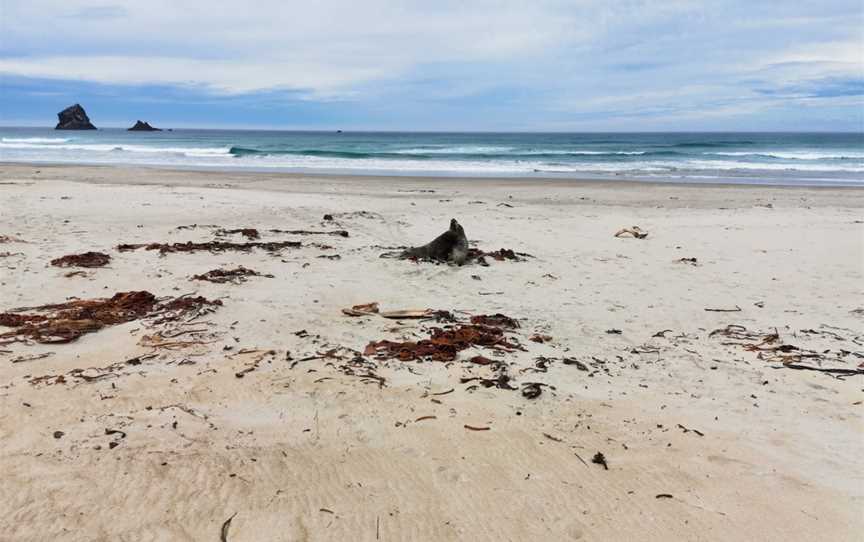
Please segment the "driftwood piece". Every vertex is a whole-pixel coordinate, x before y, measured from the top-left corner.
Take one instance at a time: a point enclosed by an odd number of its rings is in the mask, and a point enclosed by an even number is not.
[[[633,226],[631,227],[626,227],[621,229],[614,234],[614,237],[621,237],[630,236],[637,239],[643,239],[648,236],[648,232],[643,230],[638,226]]]

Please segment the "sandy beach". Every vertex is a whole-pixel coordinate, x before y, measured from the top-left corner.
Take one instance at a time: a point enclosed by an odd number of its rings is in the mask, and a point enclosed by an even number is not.
[[[163,304],[182,295],[222,302],[178,314],[148,312],[62,342],[41,342],[20,325],[0,328],[0,541],[513,540],[857,540],[864,527],[864,472],[861,365],[864,353],[864,189],[470,179],[339,177],[122,168],[0,164],[0,314],[42,314],[34,307],[146,290]],[[469,324],[472,316],[496,314],[515,318],[519,327],[492,327],[503,342],[460,350],[453,361],[390,358],[369,343],[416,341]],[[473,247],[490,253],[507,248],[518,257],[459,266],[379,257],[384,253],[426,243],[445,230],[452,217],[462,223]],[[420,319],[345,315],[341,309],[376,302],[382,310],[445,310]],[[57,267],[51,260],[93,250],[111,256],[104,267]],[[222,283],[192,280],[191,276],[241,266],[260,274]],[[179,251],[117,246],[216,241],[221,250]],[[228,244],[286,242],[280,249],[233,250]],[[649,234],[643,240],[614,233],[634,225]],[[224,231],[255,228],[258,236]]]

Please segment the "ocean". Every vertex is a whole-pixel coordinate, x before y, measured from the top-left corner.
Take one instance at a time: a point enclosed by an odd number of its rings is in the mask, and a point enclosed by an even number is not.
[[[230,170],[279,171],[309,173],[433,176],[640,180],[679,182],[726,182],[748,184],[836,185],[864,185],[864,133],[449,133],[210,130],[179,129],[160,132],[128,132],[122,129],[101,129],[97,131],[58,131],[48,128],[0,128],[0,162],[131,165]]]

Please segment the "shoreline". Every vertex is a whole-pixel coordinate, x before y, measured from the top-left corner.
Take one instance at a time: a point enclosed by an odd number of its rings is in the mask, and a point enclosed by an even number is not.
[[[615,179],[567,177],[483,176],[415,175],[359,173],[309,173],[266,170],[180,167],[172,166],[124,164],[84,164],[9,162],[0,160],[0,175],[5,175],[7,171],[14,171],[37,168],[52,170],[91,170],[95,171],[114,170],[137,172],[160,172],[173,175],[173,180],[183,176],[217,176],[235,180],[254,177],[270,180],[307,181],[325,180],[337,183],[349,183],[355,180],[366,183],[393,184],[399,183],[418,184],[433,182],[437,185],[450,184],[460,186],[500,185],[545,187],[582,187],[586,186],[621,187],[647,186],[656,187],[685,187],[763,189],[838,190],[864,190],[864,179],[858,184],[839,183],[795,184],[740,182],[726,182],[722,180],[699,182],[673,179],[665,180],[646,180],[621,177]],[[178,186],[184,181],[178,180]]]

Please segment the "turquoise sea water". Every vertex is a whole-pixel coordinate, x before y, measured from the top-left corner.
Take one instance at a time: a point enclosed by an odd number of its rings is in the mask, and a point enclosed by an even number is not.
[[[7,162],[145,165],[202,169],[241,169],[317,173],[486,177],[493,176],[626,179],[675,181],[826,185],[864,185],[864,133],[580,133],[576,134],[484,133],[310,132],[182,129],[154,133],[130,132],[120,129],[101,129],[97,131],[57,131],[46,128],[0,128],[0,161]]]

